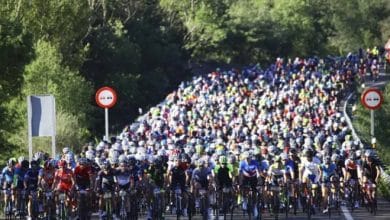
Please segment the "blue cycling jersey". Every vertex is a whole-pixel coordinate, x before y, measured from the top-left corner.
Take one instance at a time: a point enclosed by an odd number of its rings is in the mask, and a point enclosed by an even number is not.
[[[4,167],[6,168],[3,168],[2,173],[2,177],[3,181],[4,181],[8,184],[12,184],[14,176],[14,171],[13,169],[11,170],[8,169],[8,167]]]
[[[259,165],[258,161],[254,160],[251,160],[249,163],[245,160],[244,160],[240,162],[239,171],[239,172],[244,174],[244,175],[248,177],[252,177],[256,175],[257,170],[260,169],[260,165]]]
[[[285,170],[287,173],[294,172],[295,166],[294,161],[290,160],[289,160],[285,163]]]
[[[38,169],[34,170],[33,169],[29,169],[26,173],[24,177],[24,181],[25,181],[28,188],[29,189],[37,189],[38,185],[38,181],[39,171]]]
[[[333,174],[335,174],[336,167],[337,166],[333,163],[328,166],[328,167],[324,164],[321,165],[322,175],[323,173],[323,179],[326,180]]]

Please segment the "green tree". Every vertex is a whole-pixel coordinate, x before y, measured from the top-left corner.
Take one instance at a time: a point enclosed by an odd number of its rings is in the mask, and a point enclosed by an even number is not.
[[[27,112],[26,101],[26,96],[34,94],[51,94],[55,97],[56,101],[57,120],[59,125],[57,131],[60,142],[58,143],[62,148],[61,144],[78,144],[75,146],[81,146],[90,135],[87,129],[91,123],[88,116],[92,109],[91,104],[91,94],[93,94],[91,84],[86,81],[76,72],[74,72],[67,67],[62,65],[62,57],[57,48],[46,41],[40,40],[35,45],[35,58],[31,63],[26,66],[24,74],[24,81],[21,94],[9,103],[8,108],[15,111],[14,123],[18,128],[18,132],[9,135],[9,139],[14,143],[22,147],[27,146],[27,123],[26,116]]]
[[[8,156],[14,148],[15,144],[8,140],[9,134],[13,133],[18,128],[13,122],[15,116],[15,112],[7,107],[7,103],[9,103],[11,99],[20,93],[23,80],[23,76],[22,74],[25,66],[31,58],[32,52],[32,40],[30,35],[24,31],[20,23],[7,17],[3,17],[1,13],[0,18],[0,96],[2,97],[2,101],[0,104],[0,148],[3,152],[0,157],[0,160],[4,161],[3,159]]]

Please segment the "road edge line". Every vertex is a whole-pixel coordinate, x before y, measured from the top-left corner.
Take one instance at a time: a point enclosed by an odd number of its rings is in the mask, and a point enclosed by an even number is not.
[[[345,218],[345,219],[349,220],[353,220],[353,218],[350,212],[345,206],[341,206],[341,209]]]

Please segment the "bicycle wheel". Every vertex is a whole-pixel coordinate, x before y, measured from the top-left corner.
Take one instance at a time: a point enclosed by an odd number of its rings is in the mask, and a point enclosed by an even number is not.
[[[306,209],[307,213],[307,217],[309,220],[311,219],[312,209],[311,196],[308,196],[307,198],[306,205],[307,203]]]
[[[279,210],[280,206],[280,202],[279,195],[275,192],[274,191],[273,198],[273,208],[274,218],[277,220],[278,218]]]

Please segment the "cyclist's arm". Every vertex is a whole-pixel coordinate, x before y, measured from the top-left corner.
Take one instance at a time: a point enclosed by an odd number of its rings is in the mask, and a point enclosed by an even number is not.
[[[375,178],[375,182],[378,183],[380,175],[381,175],[381,171],[379,166],[377,164],[376,168],[377,172],[376,171],[377,174]]]

